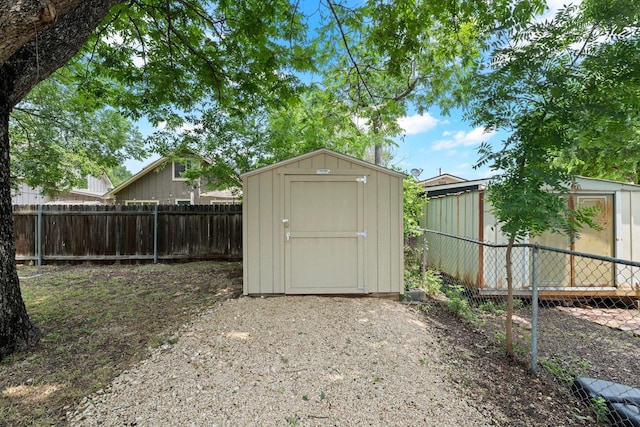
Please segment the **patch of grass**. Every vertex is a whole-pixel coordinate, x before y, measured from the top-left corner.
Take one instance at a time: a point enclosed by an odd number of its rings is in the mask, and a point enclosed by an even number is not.
[[[179,340],[175,333],[196,314],[218,301],[239,295],[241,288],[241,264],[235,263],[198,262],[194,263],[148,265],[19,267],[19,276],[31,278],[21,280],[21,289],[30,317],[43,333],[40,343],[36,348],[6,358],[0,362],[0,425],[18,425],[45,426],[64,424],[66,411],[73,411],[81,399],[107,387],[114,377],[148,355],[151,348],[166,344],[173,345]]]

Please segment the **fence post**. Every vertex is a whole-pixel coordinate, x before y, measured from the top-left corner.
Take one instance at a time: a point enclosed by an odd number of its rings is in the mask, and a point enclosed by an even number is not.
[[[539,265],[538,261],[539,249],[537,246],[533,246],[532,285],[532,322],[531,345],[531,370],[534,375],[537,371],[537,354],[538,350],[537,346],[538,322],[538,292],[539,270]]]
[[[156,204],[154,208],[154,224],[153,235],[154,243],[153,241],[154,260],[154,264],[158,264],[158,204]]]
[[[42,205],[39,203],[37,213],[37,219],[36,242],[36,248],[37,262],[37,266],[42,266]]]
[[[427,247],[426,230],[422,230],[422,263],[421,270],[423,280],[426,276],[427,266]]]

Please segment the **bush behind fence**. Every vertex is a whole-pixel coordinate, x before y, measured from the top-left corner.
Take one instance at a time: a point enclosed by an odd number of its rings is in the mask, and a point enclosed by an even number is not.
[[[17,262],[32,262],[38,264],[57,262],[103,261],[136,262],[157,262],[161,260],[182,260],[217,259],[238,260],[242,258],[242,205],[204,205],[182,206],[170,205],[130,206],[94,205],[20,205],[13,208]]]
[[[513,323],[515,356],[531,365],[532,370],[541,367],[557,381],[570,387],[575,395],[590,405],[595,412],[615,425],[640,425],[640,390],[640,357],[640,263],[529,244],[516,244],[512,254],[512,271],[515,306]],[[426,267],[441,272],[444,290],[449,298],[449,309],[461,318],[460,327],[482,328],[497,344],[505,345],[505,305],[507,290],[506,245],[496,245],[430,230],[424,230]]]

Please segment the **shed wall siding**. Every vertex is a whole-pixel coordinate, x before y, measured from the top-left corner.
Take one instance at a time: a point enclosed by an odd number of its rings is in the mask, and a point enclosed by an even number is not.
[[[580,178],[574,196],[578,202],[607,198],[606,206],[613,206],[613,214],[604,212],[600,220],[610,224],[612,219],[614,226],[603,231],[585,230],[575,244],[576,251],[636,261],[640,259],[640,239],[636,236],[640,221],[640,190],[638,186],[601,180]],[[451,234],[476,239],[480,237],[477,232],[482,227],[482,241],[503,245],[508,243],[507,236],[502,233],[495,217],[491,212],[491,206],[485,196],[482,225],[480,221],[480,191],[469,192],[432,198],[424,209],[424,222],[426,228]],[[475,250],[471,251],[463,241],[430,235],[427,242],[429,249],[427,254],[429,265],[468,283],[499,290],[506,290],[506,272],[504,268],[505,248],[496,248],[486,250],[482,258],[483,274],[476,269],[479,254]],[[618,267],[614,270],[596,261],[591,266],[588,260],[581,260],[582,267],[572,279],[569,270],[569,258],[555,253],[543,251],[540,257],[541,269],[539,273],[541,287],[609,287],[628,288],[640,283],[640,278],[634,276],[632,271],[626,267]],[[530,287],[531,250],[525,248],[516,248],[513,253],[514,289],[524,289]],[[548,232],[531,240],[531,242],[570,250],[568,238]]]
[[[243,185],[244,199],[244,219],[245,223],[244,266],[245,294],[284,294],[285,255],[284,238],[285,230],[282,221],[284,217],[284,199],[285,173],[292,173],[296,170],[312,174],[318,169],[331,169],[331,175],[337,175],[339,170],[365,173],[367,177],[364,199],[365,207],[365,228],[367,235],[364,244],[364,274],[366,291],[372,293],[401,293],[403,289],[403,239],[402,178],[373,169],[367,169],[362,165],[324,152],[298,161],[284,162],[282,168],[273,168],[245,177]]]

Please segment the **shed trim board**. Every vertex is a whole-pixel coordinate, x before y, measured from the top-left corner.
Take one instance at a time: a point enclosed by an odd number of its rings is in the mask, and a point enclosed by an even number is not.
[[[243,174],[243,188],[244,290],[244,295],[295,294],[401,294],[404,288],[403,277],[403,226],[402,185],[405,175],[326,149],[321,149]]]

